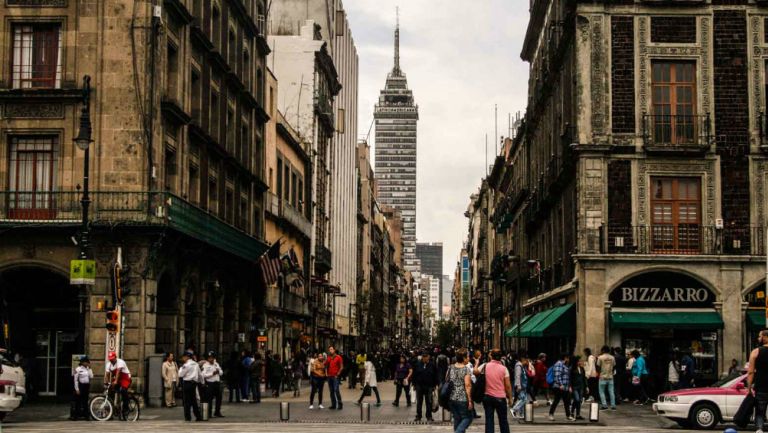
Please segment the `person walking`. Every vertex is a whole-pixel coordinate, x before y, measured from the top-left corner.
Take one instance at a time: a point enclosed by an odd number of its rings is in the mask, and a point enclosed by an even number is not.
[[[407,362],[405,355],[400,355],[399,361],[396,365],[395,374],[394,378],[396,387],[396,394],[395,399],[392,405],[398,407],[399,405],[400,397],[404,389],[405,392],[405,399],[407,407],[411,407],[410,390],[410,383],[413,372],[411,364]],[[466,351],[465,356],[466,358]]]
[[[569,369],[570,361],[570,355],[564,353],[557,362],[552,366],[553,372],[553,380],[551,385],[551,389],[554,395],[552,403],[549,410],[549,421],[555,421],[554,414],[559,403],[562,399],[567,419],[571,421],[575,420],[570,411],[570,394],[572,390],[570,382],[570,373]],[[585,376],[586,374],[586,362],[585,364]]]
[[[451,365],[447,373],[446,380],[452,382],[452,387],[449,402],[449,408],[452,414],[454,433],[465,433],[468,428],[474,419],[472,412],[474,406],[471,397],[471,376],[469,368],[467,366],[468,361],[466,349],[459,349],[455,355],[455,364]],[[405,357],[401,356],[401,364]]]
[[[756,433],[762,433],[765,426],[766,409],[768,408],[768,330],[762,330],[758,335],[758,341],[759,347],[755,349],[750,353],[747,377],[747,387],[749,391],[753,393],[756,400],[755,417]]]
[[[310,404],[309,409],[314,410],[314,398],[317,393],[318,396],[318,409],[325,409],[322,404],[323,396],[323,389],[325,384],[326,376],[325,359],[322,353],[318,353],[317,356],[310,360],[309,367],[309,372],[311,388],[310,397]]]
[[[228,400],[230,404],[234,402],[241,403],[240,385],[240,375],[242,370],[239,361],[237,351],[232,351],[229,359],[226,364],[225,377],[228,390]]]
[[[86,355],[80,357],[78,367],[75,369],[73,377],[74,384],[73,409],[69,420],[75,420],[82,418],[86,420],[90,420],[88,404],[90,389],[90,383],[94,376],[90,366],[90,360]]]
[[[301,394],[302,381],[304,368],[304,364],[298,356],[295,356],[291,362],[291,370],[293,378],[294,388],[294,397],[299,397]]]
[[[616,400],[617,404],[621,404],[626,398],[627,380],[627,359],[624,350],[617,346],[614,350],[614,356],[616,363],[614,379],[614,384]]]
[[[509,371],[502,363],[502,352],[498,349],[493,349],[489,354],[490,361],[475,368],[474,375],[484,374],[486,383],[485,394],[483,400],[483,404],[485,415],[485,433],[494,433],[494,412],[498,418],[500,431],[502,433],[509,433],[509,425],[507,417],[507,408],[512,406],[513,397]]]
[[[223,392],[221,385],[221,380],[223,371],[216,359],[216,355],[214,351],[209,351],[206,356],[206,360],[202,364],[202,374],[207,390],[208,416],[210,419],[212,411],[214,417],[224,417],[221,413],[222,396]],[[214,408],[214,399],[215,401],[215,411]]]
[[[670,361],[668,365],[667,380],[669,389],[674,391],[680,389],[680,372],[681,372],[679,359],[679,354],[676,350],[672,354]]]
[[[616,410],[616,402],[614,384],[614,374],[616,363],[614,356],[611,353],[610,347],[606,345],[601,348],[601,353],[596,362],[596,365],[599,371],[599,379],[598,386],[601,405],[601,409],[606,410],[609,402],[611,410]],[[606,400],[606,393],[608,394],[609,400]]]
[[[581,420],[585,419],[581,415],[581,407],[587,391],[587,381],[584,366],[584,361],[579,356],[575,356],[571,362],[572,366],[570,373],[570,380],[572,392],[571,399],[571,414],[574,415],[576,420]]]
[[[596,357],[592,353],[591,348],[585,348],[583,352],[585,361],[584,368],[587,379],[588,393],[587,401],[592,401],[596,399],[598,395],[598,384],[599,380],[598,375],[598,370],[596,364]]]
[[[281,385],[284,379],[285,371],[283,364],[281,361],[281,356],[278,354],[274,354],[270,363],[268,375],[269,379],[270,387],[272,391],[272,397],[278,398],[281,390]]]
[[[415,389],[417,401],[416,404],[416,413],[415,422],[420,422],[422,418],[422,405],[424,404],[427,421],[434,421],[432,415],[432,390],[438,384],[437,369],[436,365],[431,359],[429,351],[422,352],[421,358],[416,364],[413,370],[413,384]]]
[[[688,352],[684,352],[680,361],[680,389],[687,389],[695,387],[695,377],[696,373],[695,366],[695,362],[692,356]]]
[[[178,381],[178,367],[174,359],[174,354],[170,352],[166,354],[164,362],[163,362],[161,371],[164,388],[164,399],[165,407],[171,408],[176,406],[175,399],[175,394]]]
[[[249,380],[249,386],[251,390],[253,398],[250,403],[257,404],[261,402],[261,385],[264,381],[266,366],[264,359],[260,353],[256,352],[253,356],[253,360],[250,365],[248,370]]]
[[[356,361],[357,357],[355,351],[350,351],[349,353],[348,389],[356,389],[358,381],[359,370],[358,365]]]
[[[547,382],[546,377],[548,368],[546,363],[547,361],[547,355],[540,352],[534,365],[535,375],[533,382],[532,398],[534,405],[537,401],[538,395],[542,390],[544,393],[544,397],[547,405],[551,404],[549,392],[549,385]]]
[[[342,400],[339,388],[339,376],[343,368],[343,362],[342,357],[337,354],[334,346],[329,346],[328,351],[329,355],[325,362],[326,374],[331,402],[330,410],[334,410],[335,409],[342,410],[343,407]]]
[[[633,350],[631,354],[634,361],[631,368],[632,376],[632,383],[636,399],[634,403],[636,405],[642,405],[651,400],[647,393],[647,389],[649,377],[649,373],[646,367],[646,363],[645,359],[638,350]]]
[[[239,365],[240,370],[241,386],[241,391],[242,401],[248,403],[250,397],[251,379],[250,370],[254,360],[249,351],[243,350],[241,354],[241,359]]]
[[[363,384],[363,389],[359,398],[355,404],[359,406],[362,402],[365,396],[369,396],[373,393],[375,393],[377,402],[376,403],[376,407],[381,406],[381,400],[379,392],[377,386],[377,382],[376,369],[372,361],[367,361],[365,364],[365,378]]]
[[[182,357],[183,364],[178,373],[182,382],[184,417],[186,421],[191,421],[191,412],[194,413],[196,421],[202,421],[201,413],[197,401],[197,390],[201,373],[200,367],[198,363],[194,361],[192,352],[185,352]]]
[[[357,368],[358,375],[357,382],[361,384],[364,379],[364,366],[367,359],[367,355],[365,351],[361,351],[357,356],[355,360]]]
[[[518,356],[518,359],[513,368],[513,387],[515,392],[516,402],[513,407],[511,413],[513,418],[520,419],[525,417],[525,405],[528,399],[528,385],[529,379],[528,372],[529,360],[526,352],[522,351]]]

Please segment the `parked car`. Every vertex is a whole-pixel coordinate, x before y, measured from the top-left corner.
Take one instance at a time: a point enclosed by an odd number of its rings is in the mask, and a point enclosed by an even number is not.
[[[8,380],[0,380],[0,421],[4,420],[7,414],[18,408],[21,404],[22,398],[16,394],[16,389],[15,382]]]
[[[15,393],[24,400],[26,396],[26,381],[25,374],[22,368],[14,361],[11,353],[4,349],[0,348],[0,381],[10,381],[15,383]]]
[[[747,393],[746,374],[740,373],[728,377],[708,387],[686,389],[667,392],[658,396],[658,401],[652,405],[657,415],[669,418],[685,428],[710,429],[715,428],[719,423],[732,421],[733,417]]]

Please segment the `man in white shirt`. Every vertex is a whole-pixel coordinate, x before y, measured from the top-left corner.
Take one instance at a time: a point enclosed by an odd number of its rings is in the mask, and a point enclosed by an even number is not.
[[[214,398],[216,401],[215,411],[212,415],[216,417],[223,417],[221,411],[222,395],[223,391],[221,387],[221,376],[223,375],[223,371],[216,360],[216,356],[214,351],[209,351],[207,354],[206,359],[202,364],[202,373],[207,390],[208,414],[210,418],[212,410]]]
[[[74,381],[74,409],[70,419],[72,420],[76,420],[81,417],[85,419],[89,419],[88,410],[88,403],[90,388],[90,382],[93,377],[93,373],[90,367],[90,362],[88,356],[82,356],[79,362],[79,366],[75,369],[73,377]]]
[[[185,421],[191,421],[191,415],[190,411],[194,412],[196,421],[202,421],[200,410],[197,404],[196,391],[201,376],[201,372],[199,364],[193,360],[191,352],[185,352],[182,357],[183,364],[179,371],[179,377],[182,382],[184,415]]]
[[[110,385],[113,387],[115,392],[120,394],[122,403],[122,408],[121,419],[125,420],[125,418],[129,411],[129,401],[128,390],[132,381],[130,372],[125,361],[118,358],[116,352],[108,352],[108,361],[105,366],[105,379],[104,377],[105,386]]]

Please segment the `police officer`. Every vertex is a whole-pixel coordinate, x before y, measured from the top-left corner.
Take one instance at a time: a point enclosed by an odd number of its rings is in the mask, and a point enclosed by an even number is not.
[[[206,384],[207,392],[208,412],[209,418],[212,411],[214,398],[216,401],[215,411],[213,416],[218,417],[224,417],[221,413],[222,394],[221,381],[221,376],[223,375],[223,371],[218,363],[216,359],[216,355],[214,351],[209,351],[206,355],[206,359],[202,364],[202,374]]]
[[[93,372],[90,367],[90,362],[88,356],[81,356],[79,362],[79,366],[75,369],[73,377],[74,381],[74,394],[73,398],[74,402],[74,410],[70,419],[75,420],[82,417],[86,420],[90,420],[87,410],[90,387],[90,382],[93,377]]]
[[[185,352],[182,357],[183,364],[179,371],[179,377],[182,381],[184,417],[186,421],[191,421],[191,411],[193,411],[197,422],[202,420],[200,409],[197,403],[197,398],[196,393],[200,378],[202,376],[199,364],[193,360],[193,352]]]

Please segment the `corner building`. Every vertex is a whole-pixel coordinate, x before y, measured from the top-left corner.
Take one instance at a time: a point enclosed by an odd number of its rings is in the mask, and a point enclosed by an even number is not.
[[[264,241],[263,127],[269,117],[264,109],[265,57],[269,51],[262,29],[267,6],[263,0],[173,0],[153,9],[152,2],[12,0],[2,5],[0,91],[0,290],[4,307],[0,313],[9,333],[1,345],[23,355],[38,367],[28,380],[39,396],[71,396],[71,356],[86,353],[94,362],[94,372],[102,371],[106,344],[105,309],[114,304],[109,271],[121,247],[126,278],[120,356],[126,360],[134,378],[134,390],[141,395],[149,388],[150,403],[160,403],[159,373],[148,360],[163,352],[178,353],[188,347],[219,352],[256,348],[256,330],[264,325],[259,309],[264,293],[255,262],[267,247]],[[79,130],[83,76],[91,76],[90,212],[88,257],[96,261],[96,285],[70,286],[68,277],[70,260],[78,257],[79,247],[73,244],[80,230],[84,153],[72,143]]]
[[[700,377],[696,384],[711,382],[727,369],[732,358],[744,363],[758,329],[764,327],[766,200],[766,67],[768,60],[768,8],[763,2],[741,1],[659,2],[636,0],[584,2],[531,1],[531,16],[521,57],[530,63],[528,110],[516,136],[505,146],[488,180],[499,193],[491,217],[496,233],[494,258],[488,271],[494,276],[494,294],[504,287],[516,294],[503,302],[509,328],[495,339],[513,347],[519,336],[531,352],[594,349],[606,344],[645,351],[657,383],[664,383],[670,351],[676,348],[693,352]]]

